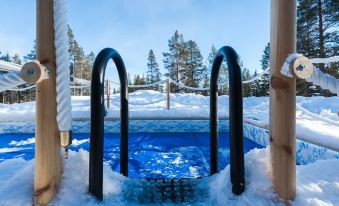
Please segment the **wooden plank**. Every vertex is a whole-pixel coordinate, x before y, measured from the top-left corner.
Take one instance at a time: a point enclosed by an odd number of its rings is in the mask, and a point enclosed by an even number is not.
[[[283,198],[287,200],[294,199],[296,194],[296,136],[295,132],[296,116],[296,83],[295,78],[290,78],[282,76],[280,72],[281,67],[287,55],[296,52],[296,0],[271,0],[271,11],[270,58],[271,77],[270,92],[270,139],[271,151],[272,179],[276,192]]]
[[[34,188],[34,205],[45,205],[51,201],[57,192],[59,185],[61,173],[61,167],[60,142],[58,135],[56,116],[56,71],[55,54],[54,39],[53,16],[53,0],[37,0],[36,4],[37,6],[37,29],[36,33],[37,37],[37,59],[49,69],[50,74],[50,78],[37,84],[36,101],[36,130],[35,153],[35,165]]]

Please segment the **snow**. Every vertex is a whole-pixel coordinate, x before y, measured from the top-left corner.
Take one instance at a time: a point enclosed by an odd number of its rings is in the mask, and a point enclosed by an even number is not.
[[[339,97],[297,97],[297,103],[303,109],[297,108],[296,120],[296,132],[297,138],[306,141],[330,148],[339,152],[339,103]],[[209,118],[209,97],[198,95],[191,93],[182,94],[178,93],[171,94],[171,106],[170,110],[166,110],[166,94],[150,90],[139,90],[129,94],[129,118],[136,118]],[[249,97],[244,99],[244,121],[265,128],[269,128],[269,101],[268,97]],[[35,121],[35,102],[24,103],[9,105],[0,104],[0,123],[3,121]],[[72,116],[74,120],[81,119],[89,119],[90,115],[90,97],[86,96],[72,97]],[[111,96],[111,107],[107,112],[107,118],[119,118],[120,98],[117,94]],[[219,118],[228,118],[228,96],[219,96]]]
[[[245,155],[245,170],[246,188],[244,193],[239,196],[233,195],[231,191],[231,185],[229,175],[229,166],[216,175],[210,177],[204,178],[202,183],[204,188],[208,194],[208,198],[197,200],[196,205],[237,205],[241,206],[246,205],[284,205],[283,201],[279,199],[274,191],[269,175],[270,171],[269,162],[269,148],[262,149],[253,149]],[[337,205],[339,198],[338,194],[339,190],[339,159],[320,161],[306,165],[297,165],[297,195],[295,200],[290,202],[293,205]],[[62,176],[62,181],[57,196],[50,205],[93,205],[100,204],[92,196],[88,194],[88,175],[89,155],[87,151],[83,150],[79,150],[79,152],[70,151],[69,159],[64,161],[64,172]],[[20,159],[13,159],[4,161],[0,165],[0,205],[4,206],[11,205],[31,205],[33,194],[34,160],[28,161]],[[129,178],[124,177],[113,171],[106,165],[104,165],[104,201],[99,205],[134,205],[124,200],[124,187],[134,181]]]
[[[33,144],[35,143],[35,138],[29,138],[26,140],[22,140],[18,142],[14,140],[12,140],[9,144],[9,145],[18,146]]]
[[[245,155],[245,168],[246,190],[241,196],[232,195],[228,166],[218,174],[203,179],[202,185],[209,197],[198,200],[195,205],[284,205],[283,201],[279,199],[273,188],[270,178],[269,147],[262,149],[253,149]],[[131,190],[136,180],[124,177],[110,169],[109,165],[104,165],[104,202],[100,203],[88,194],[88,178],[89,156],[88,152],[81,149],[77,152],[70,150],[69,159],[64,161],[64,170],[58,194],[50,205],[134,205],[126,200],[126,190]],[[297,111],[296,133],[298,138],[334,149],[339,151],[339,103],[339,97],[297,97],[297,104],[301,106]],[[130,93],[129,98],[130,118],[152,118],[156,117],[173,118],[209,118],[209,97],[192,94],[171,94],[171,110],[166,110],[166,94],[146,90]],[[297,165],[297,195],[295,201],[290,201],[291,205],[326,205],[331,206],[338,205],[339,199],[339,159],[329,159],[327,160],[320,160],[304,165]],[[15,205],[32,205],[34,175],[34,160],[27,161],[20,158],[13,158],[0,163],[0,206]],[[269,123],[269,97],[250,97],[244,99],[244,120],[267,128]],[[16,121],[34,121],[35,115],[35,102],[8,105],[0,104],[0,122]],[[72,97],[72,115],[74,119],[89,119],[90,113],[89,96]],[[113,95],[111,99],[111,107],[108,111],[107,118],[119,118],[119,95]],[[228,118],[228,96],[220,96],[219,101],[219,117]],[[11,146],[27,146],[35,143],[34,137],[25,140],[9,142]],[[16,151],[21,148],[1,148],[0,153]],[[79,140],[74,139],[72,144],[77,145],[85,143],[89,139]],[[174,159],[174,163],[181,163],[182,158]],[[190,170],[193,174],[197,168],[191,167]]]

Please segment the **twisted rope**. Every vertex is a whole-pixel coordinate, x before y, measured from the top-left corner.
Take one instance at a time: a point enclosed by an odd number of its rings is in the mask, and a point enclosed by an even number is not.
[[[183,83],[174,81],[174,80],[169,78],[168,80],[171,82],[172,83],[180,87],[196,91],[206,91],[210,89],[209,87],[203,88],[205,87],[194,87],[188,86]],[[128,85],[129,88],[145,88],[154,86],[162,84],[167,81],[167,79],[165,79],[155,83],[146,85]],[[264,70],[259,74],[253,78],[252,79],[243,81],[242,83],[245,84],[251,83],[259,79],[265,74],[269,72],[270,68],[267,68]],[[229,82],[227,81],[223,82],[220,82],[217,84],[221,85],[226,84]],[[121,84],[115,81],[109,80],[110,82],[115,84],[119,85]]]
[[[134,106],[133,105],[137,106],[142,105],[150,105],[158,103],[166,100],[168,98],[163,98],[149,102],[145,103],[139,102],[135,102],[130,99],[132,98],[129,98],[129,105],[130,105]],[[120,104],[120,100],[116,99],[112,99],[111,97],[110,101],[113,103],[115,104],[113,105],[118,105]]]
[[[21,76],[20,72],[14,71],[3,75],[0,75],[0,92],[13,88],[26,83],[21,77]]]
[[[5,91],[5,90],[8,91],[23,91],[31,89],[36,87],[35,83],[34,85],[32,85],[22,88],[15,88],[11,87],[8,89],[4,88],[4,90],[1,89],[1,85],[2,86],[0,82],[0,92]],[[73,89],[86,89],[92,87],[89,85],[74,85],[76,86],[70,85],[70,88]],[[0,81],[2,81],[1,79],[0,77]],[[18,84],[17,86],[19,86]],[[11,89],[12,88],[14,89]]]
[[[74,80],[73,80],[75,84],[82,85],[82,86],[86,86],[91,84],[91,81],[84,79],[82,79],[74,77]]]
[[[267,68],[263,70],[263,71],[253,78],[249,80],[242,81],[243,84],[246,84],[251,83],[261,78],[264,74],[269,73],[270,69],[271,68]]]
[[[112,80],[108,80],[112,83],[118,85],[120,85],[120,83]]]
[[[70,85],[70,88],[75,89],[84,89],[92,87],[90,86],[92,85],[78,85],[80,86],[76,85],[77,86]]]
[[[17,91],[18,92],[28,90],[36,87],[35,83],[34,85],[31,85],[23,88],[9,89],[6,90],[10,91]]]
[[[313,72],[311,76],[305,79],[307,82],[311,82],[315,85],[319,86],[323,89],[326,89],[333,93],[339,95],[339,80],[334,77],[327,74],[325,74],[321,71],[317,67],[313,66]],[[280,71],[282,75],[289,77],[293,77],[293,75],[291,71],[290,70],[290,66],[293,61],[303,55],[296,53],[293,54],[289,55],[286,59]],[[322,58],[310,59],[312,63],[329,63],[339,61],[339,56],[333,56],[335,57],[326,58]]]
[[[312,75],[308,78],[304,79],[308,82],[310,82],[314,84],[315,85],[319,86],[323,89],[326,89],[335,94],[339,95],[339,79],[337,79],[334,77],[327,74],[325,74],[318,69],[317,67],[313,67],[313,71]]]
[[[20,73],[21,69],[21,65],[20,65],[13,63],[1,60],[0,61],[0,69],[3,71],[8,71],[6,72],[13,71],[19,71]]]
[[[144,85],[128,85],[129,88],[143,88],[155,86],[162,84],[165,82],[166,82],[166,80],[162,80],[160,81],[152,84]]]
[[[68,45],[67,26],[67,19],[66,0],[54,0],[53,8],[54,12],[54,22],[55,38],[54,42],[56,49],[56,91],[57,95],[56,99],[57,103],[57,121],[58,127],[61,132],[70,131],[71,129],[72,119],[71,114],[72,110],[71,105],[70,80],[69,67],[70,66],[69,59]]]
[[[180,82],[177,82],[171,79],[169,79],[170,82],[180,87],[196,91],[205,91],[210,89],[211,88],[196,87],[198,88],[194,87],[191,87],[184,84]]]
[[[313,63],[321,63],[326,64],[334,62],[338,62],[339,60],[339,56],[332,56],[334,57],[324,58],[314,58],[309,60]]]

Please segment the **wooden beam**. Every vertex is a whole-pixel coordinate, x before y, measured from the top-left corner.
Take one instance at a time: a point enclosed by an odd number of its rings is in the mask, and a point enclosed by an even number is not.
[[[290,78],[282,76],[280,72],[281,67],[288,55],[296,51],[296,0],[271,0],[271,22],[270,45],[270,66],[271,70],[270,99],[270,140],[271,150],[272,180],[276,191],[280,196],[286,200],[294,199],[296,194],[296,136],[295,132],[296,116],[296,82],[295,78]]]
[[[21,73],[21,78],[27,82],[27,83],[36,84],[44,80],[46,76],[46,72],[44,66],[42,65],[37,61],[31,61],[26,63],[22,66]]]
[[[34,188],[34,205],[45,205],[51,201],[57,192],[59,185],[61,173],[61,167],[60,142],[58,135],[58,132],[56,118],[56,72],[55,53],[54,38],[53,15],[53,0],[36,0],[37,10],[36,36],[37,44],[37,59],[49,69],[49,73],[50,78],[37,84],[36,101],[36,129],[35,152],[35,165]]]

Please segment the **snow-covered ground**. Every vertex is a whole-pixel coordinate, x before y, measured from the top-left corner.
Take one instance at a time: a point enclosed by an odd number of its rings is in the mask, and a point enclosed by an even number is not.
[[[281,199],[279,199],[274,191],[269,175],[270,171],[269,162],[269,148],[263,149],[255,149],[246,154],[245,159],[245,168],[246,190],[242,195],[238,196],[233,195],[231,191],[231,185],[229,175],[229,166],[214,176],[203,179],[203,184],[208,197],[199,200],[193,205],[237,205],[241,206],[252,205],[284,205]],[[334,206],[339,204],[339,159],[332,160],[320,160],[314,163],[297,167],[297,195],[295,200],[291,202],[292,205],[309,206],[315,205],[320,206]],[[88,175],[89,155],[87,151],[81,150],[78,152],[71,152],[68,160],[64,162],[64,171],[58,195],[50,205],[66,205],[71,206],[100,204],[93,197],[88,194]],[[32,204],[33,190],[34,164],[34,160],[28,161],[20,159],[7,160],[0,164],[0,205],[5,206],[14,205],[27,206]],[[104,201],[101,205],[134,205],[125,201],[125,187],[132,180],[112,171],[106,164],[104,170]]]
[[[253,149],[245,155],[245,168],[246,190],[241,196],[232,195],[229,174],[229,166],[216,175],[203,179],[201,183],[206,191],[208,197],[197,200],[196,205],[284,205],[283,201],[277,197],[270,179],[269,147],[262,149]],[[297,97],[297,136],[302,139],[322,145],[328,145],[332,148],[339,149],[339,97],[312,97],[308,98]],[[306,165],[297,165],[297,195],[295,201],[290,201],[291,205],[326,205],[330,206],[339,205],[339,159],[320,160]],[[209,118],[209,98],[200,95],[188,94],[171,94],[171,110],[166,110],[166,94],[152,91],[139,91],[129,94],[130,118],[151,118],[160,117],[169,118],[184,117]],[[69,159],[64,162],[64,171],[58,195],[50,205],[89,205],[100,204],[93,197],[88,194],[88,175],[89,155],[87,151],[81,149],[79,152],[71,151]],[[0,205],[31,205],[33,196],[34,160],[27,161],[19,158],[2,161],[0,165]],[[131,185],[132,179],[124,177],[111,170],[109,166],[105,164],[104,171],[104,202],[99,205],[134,205],[125,199],[127,190],[126,185]],[[254,123],[263,127],[268,127],[269,117],[269,101],[267,97],[244,98],[244,115],[245,121]],[[0,121],[33,121],[35,116],[35,106],[34,102],[11,105],[0,104]],[[72,97],[73,110],[72,114],[74,119],[89,118],[89,97]],[[108,118],[119,118],[119,95],[113,95],[111,101],[111,107],[108,111]],[[221,96],[219,100],[219,117],[228,117],[228,96]]]
[[[296,132],[297,138],[339,151],[339,97],[297,97]],[[161,117],[166,118],[209,118],[209,97],[192,94],[171,94],[171,110],[166,110],[166,94],[147,90],[140,90],[129,94],[129,100],[130,118],[157,118]],[[266,128],[269,128],[269,101],[268,97],[250,97],[244,99],[244,121]],[[0,121],[32,121],[35,117],[35,103],[32,102],[9,105],[0,104]],[[90,115],[90,103],[88,95],[81,97],[72,97],[72,104],[73,108],[72,115],[74,119],[89,119]],[[119,118],[119,96],[114,94],[111,98],[111,105],[107,115],[108,118]],[[228,96],[221,96],[219,99],[219,117],[224,118],[228,118]]]

